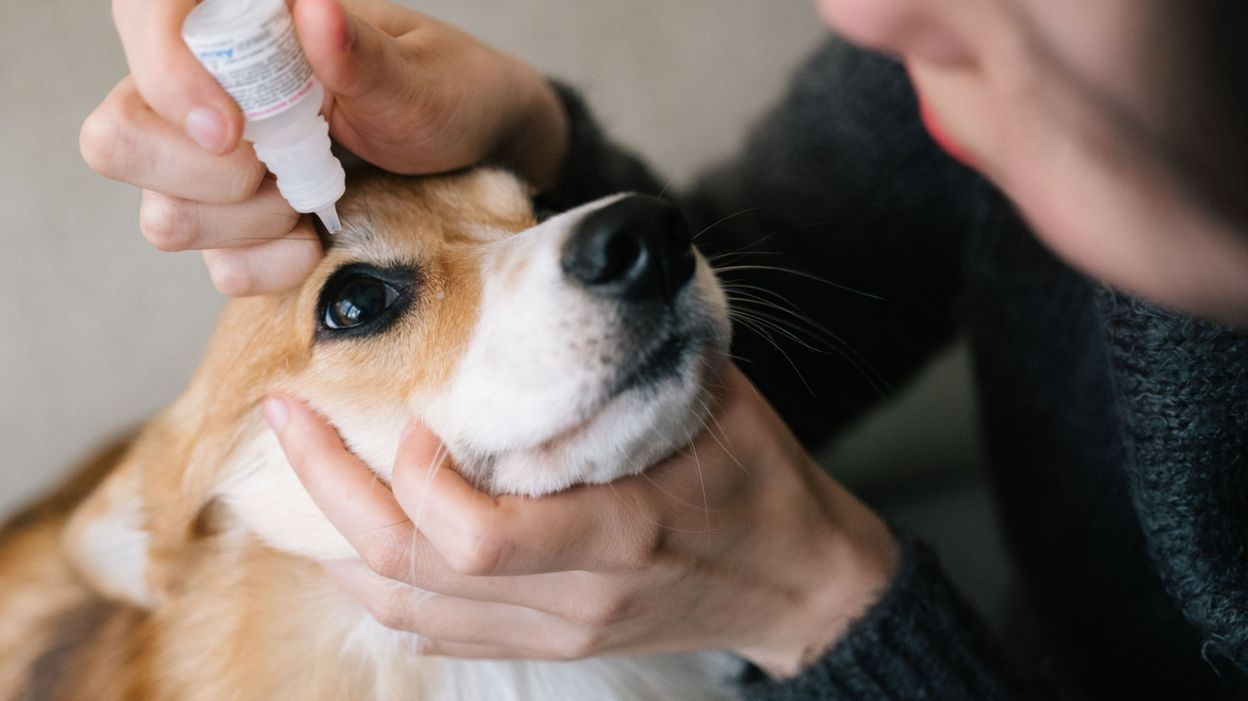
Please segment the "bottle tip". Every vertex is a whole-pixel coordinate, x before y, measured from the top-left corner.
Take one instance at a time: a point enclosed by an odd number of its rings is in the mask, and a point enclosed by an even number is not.
[[[316,215],[330,234],[336,234],[340,232],[342,228],[334,202],[328,204],[313,210]]]

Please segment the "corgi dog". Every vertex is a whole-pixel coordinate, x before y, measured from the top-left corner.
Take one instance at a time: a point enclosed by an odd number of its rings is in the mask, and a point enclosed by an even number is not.
[[[685,444],[705,419],[709,380],[725,361],[730,333],[725,296],[674,206],[653,197],[620,194],[538,221],[526,186],[506,172],[482,169],[446,176],[410,179],[376,173],[354,184],[340,204],[344,231],[326,240],[326,256],[299,289],[228,301],[200,368],[180,398],[130,438],[104,451],[52,494],[11,521],[0,536],[0,699],[224,701],[411,699],[446,700],[705,700],[733,698],[733,659],[722,653],[696,653],[556,662],[455,660],[417,655],[412,634],[384,628],[327,576],[316,561],[357,557],[346,541],[324,518],[293,473],[258,407],[274,390],[302,399],[333,424],[347,445],[386,483],[403,427],[417,418],[441,436],[463,475],[490,493],[536,496],[637,473]]]

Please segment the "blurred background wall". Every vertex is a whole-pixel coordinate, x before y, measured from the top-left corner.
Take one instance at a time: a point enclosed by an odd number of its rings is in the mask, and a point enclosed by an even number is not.
[[[106,437],[135,424],[174,398],[193,370],[220,304],[195,253],[162,254],[147,246],[137,229],[138,191],[97,177],[81,162],[76,141],[81,121],[127,71],[105,1],[48,0],[32,3],[0,0],[4,7],[0,37],[0,185],[0,518],[51,483],[76,459]],[[573,0],[428,0],[406,4],[460,26],[583,88],[602,120],[619,139],[638,148],[662,172],[682,184],[701,167],[729,154],[754,118],[784,89],[785,76],[825,34],[808,0],[630,0],[608,3]],[[923,383],[834,449],[827,461],[834,473],[860,489],[872,491],[962,474],[977,463],[967,388],[965,354],[956,349],[937,362]]]

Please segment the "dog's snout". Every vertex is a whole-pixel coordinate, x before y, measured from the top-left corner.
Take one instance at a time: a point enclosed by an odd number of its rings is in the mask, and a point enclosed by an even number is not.
[[[626,197],[587,215],[575,228],[563,249],[562,268],[570,278],[594,291],[634,300],[670,301],[691,278],[696,266],[688,227],[678,208],[664,199],[639,195]]]

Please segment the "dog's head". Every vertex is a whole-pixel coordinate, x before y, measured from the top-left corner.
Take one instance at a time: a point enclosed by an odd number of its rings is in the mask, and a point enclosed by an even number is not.
[[[726,302],[707,263],[691,248],[690,234],[676,207],[650,196],[619,195],[538,221],[528,193],[514,177],[498,171],[480,170],[445,178],[407,179],[379,176],[356,185],[339,205],[345,230],[330,239],[326,257],[298,290],[229,304],[208,357],[191,389],[163,420],[202,411],[200,443],[219,437],[219,451],[193,446],[194,453],[223,455],[216,465],[187,469],[191,478],[272,545],[296,553],[323,556],[348,554],[302,490],[257,411],[259,399],[278,389],[306,401],[336,427],[345,441],[383,480],[388,478],[400,433],[410,420],[421,419],[445,441],[459,470],[483,488],[496,493],[540,495],[581,483],[604,482],[639,471],[692,439],[707,412],[706,382],[725,357],[729,336]]]

